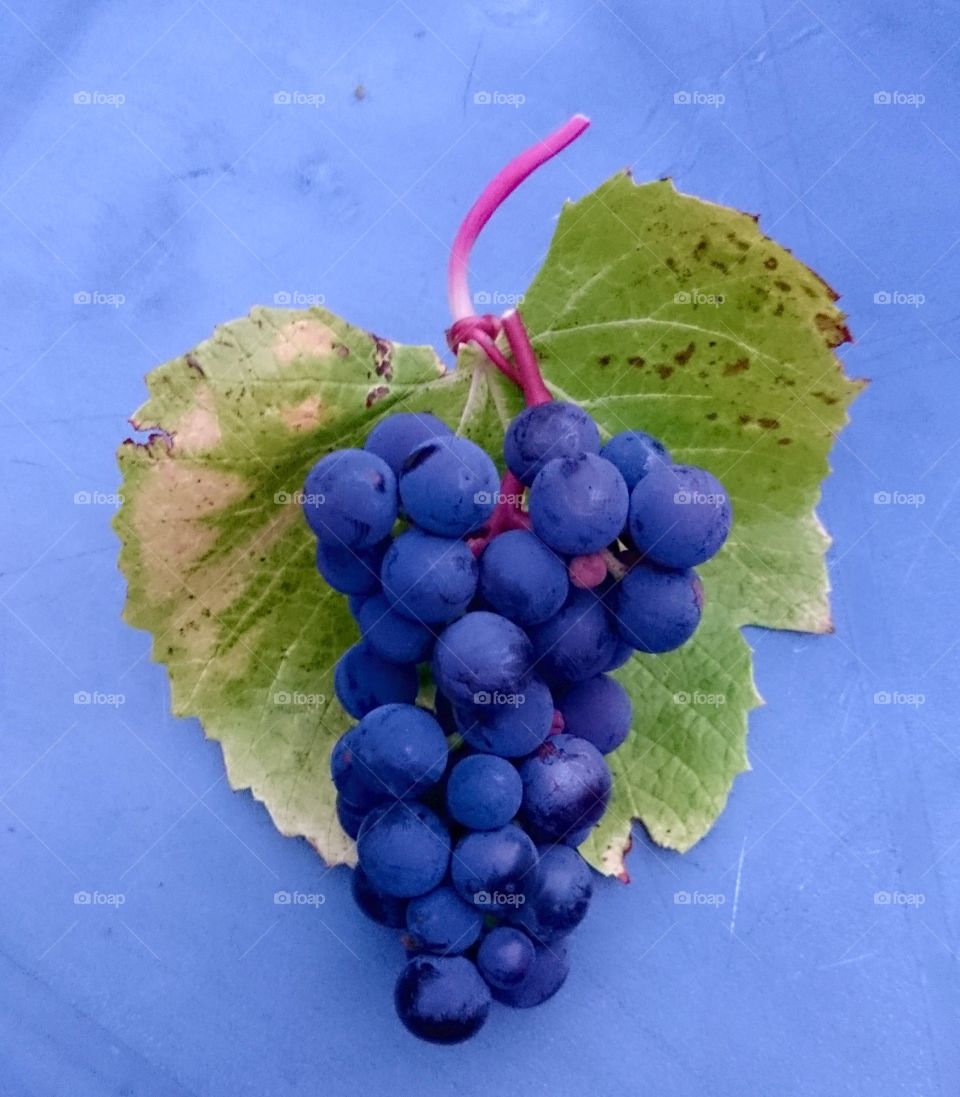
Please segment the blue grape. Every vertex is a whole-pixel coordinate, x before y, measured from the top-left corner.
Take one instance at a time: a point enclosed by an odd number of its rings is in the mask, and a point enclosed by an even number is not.
[[[681,465],[662,465],[654,469],[636,485],[631,494],[629,513],[629,532],[635,546],[650,561],[672,569],[685,569],[697,566],[709,559],[721,548],[730,531],[732,516],[730,500],[723,486],[712,474],[701,468]]]
[[[619,682],[605,674],[601,674],[574,685],[558,698],[557,707],[564,718],[564,732],[591,742],[603,755],[611,752],[625,740],[629,732],[632,715],[632,705],[628,694]]]
[[[670,455],[663,443],[652,436],[641,431],[627,430],[612,437],[603,447],[600,452],[601,456],[615,465],[623,477],[630,491],[656,464],[670,461]]]
[[[522,530],[510,530],[492,539],[480,556],[478,592],[489,607],[523,627],[539,624],[551,617],[561,608],[569,592],[569,582],[566,563],[532,533]]]
[[[483,928],[483,918],[473,905],[465,903],[451,887],[444,885],[424,895],[410,901],[407,910],[407,929],[414,939],[414,946],[425,951],[450,955],[463,953],[477,941]]]
[[[539,944],[550,944],[572,932],[585,917],[592,897],[593,883],[591,870],[577,850],[565,845],[556,845],[540,849],[536,884],[532,894],[518,911],[514,920],[526,930]]]
[[[535,948],[529,937],[521,930],[512,926],[497,926],[484,937],[477,954],[477,966],[488,985],[500,989],[510,989],[523,982],[535,962]]]
[[[552,728],[554,713],[554,702],[550,691],[540,677],[530,675],[517,694],[488,694],[485,703],[454,706],[457,727],[470,746],[479,751],[507,758],[520,757],[531,753],[547,738]]]
[[[530,671],[533,649],[529,638],[519,627],[500,615],[484,611],[474,611],[467,614],[446,628],[438,638],[433,657],[433,672],[436,685],[456,704],[486,703],[496,694],[514,694],[520,691]]]
[[[370,595],[380,590],[380,573],[383,557],[390,543],[389,539],[385,539],[369,550],[345,548],[342,544],[317,541],[316,562],[318,570],[329,586],[338,592],[350,595]]]
[[[452,1044],[464,1041],[476,1033],[485,1022],[490,1006],[490,990],[471,961],[461,956],[431,956],[421,955],[410,960],[402,971],[395,988],[395,1005],[400,1020],[411,1033],[426,1041],[442,1044]]]
[[[420,528],[435,534],[448,537],[460,537],[482,526],[494,509],[499,488],[499,479],[495,465],[485,451],[465,437],[449,436],[428,440],[416,448],[405,460],[399,479],[399,494],[405,514]]]
[[[322,541],[349,549],[371,549],[389,534],[397,518],[398,502],[396,477],[388,465],[374,454],[354,449],[345,449],[332,452],[315,464],[307,476],[304,491],[304,513],[309,526]]]
[[[343,798],[342,794],[338,794],[335,803],[338,820],[345,833],[352,839],[356,839],[361,825],[369,809],[359,808]]]
[[[390,804],[374,808],[363,820],[357,842],[358,861],[372,885],[379,892],[401,898],[410,898],[427,893],[442,882],[450,862],[450,835],[436,813],[416,802],[394,801]]]
[[[364,449],[377,455],[389,465],[395,475],[399,477],[403,462],[416,447],[429,439],[453,434],[447,425],[431,414],[420,412],[399,412],[384,418],[371,430],[364,444]]]
[[[581,454],[548,462],[537,476],[530,491],[529,512],[534,531],[545,543],[558,552],[570,555],[584,555],[600,551],[618,538],[626,525],[629,506],[629,493],[623,478],[616,466],[595,454]]]
[[[384,795],[401,799],[420,796],[441,780],[445,772],[448,753],[446,739],[440,726],[428,711],[409,704],[386,704],[371,711],[361,720],[351,734],[351,749],[362,778],[375,791],[382,789]]]
[[[537,850],[531,838],[519,826],[508,824],[496,830],[472,832],[462,838],[455,847],[451,863],[451,873],[454,887],[466,902],[493,912],[502,911],[517,903],[525,888],[533,886],[537,861]]]
[[[603,670],[608,673],[621,667],[627,663],[634,654],[634,649],[625,641],[620,639],[608,663],[604,666]]]
[[[446,799],[450,815],[459,823],[474,830],[494,830],[506,825],[518,812],[522,798],[523,788],[520,777],[514,766],[502,758],[487,753],[465,757],[453,767],[447,784]]]
[[[381,593],[369,596],[356,617],[365,642],[379,655],[389,661],[399,663],[419,663],[429,658],[435,641],[435,636],[431,629],[394,611],[385,596]]]
[[[412,703],[417,695],[419,684],[416,668],[409,665],[400,665],[384,659],[362,641],[347,650],[337,663],[334,675],[335,691],[342,706],[349,714],[359,719],[377,707],[393,702]]]
[[[348,596],[348,607],[351,614],[357,621],[360,612],[367,599],[372,595],[366,594],[352,594]]]
[[[356,726],[343,734],[334,746],[331,755],[331,775],[337,791],[350,806],[359,811],[368,811],[386,797],[386,793],[381,784],[375,780],[371,781],[372,776],[357,757],[354,751],[356,740]]]
[[[612,780],[608,766],[595,746],[585,740],[566,734],[553,736],[530,758],[523,763],[520,770],[524,791],[521,815],[531,832],[539,841],[579,844],[603,814],[610,795]]]
[[[701,618],[703,603],[703,586],[694,570],[675,571],[658,568],[641,562],[636,564],[611,588],[606,597],[621,637],[636,650],[648,653],[662,653],[679,647],[693,635]]]
[[[573,404],[560,401],[553,401],[527,408],[516,416],[507,429],[504,442],[504,457],[509,468],[524,484],[531,485],[542,468],[552,459],[571,458],[583,453],[598,454],[600,450],[600,437],[596,425],[583,409]]]
[[[371,920],[386,927],[397,929],[406,926],[406,916],[407,900],[383,893],[375,888],[361,867],[357,866],[351,875],[351,889],[354,900],[359,909]]]
[[[528,1008],[540,1005],[554,995],[562,986],[569,972],[569,961],[565,942],[559,941],[547,946],[539,946],[535,948],[535,958],[525,978],[516,986],[509,988],[492,988],[492,995],[501,1003],[516,1008]]]
[[[460,616],[474,597],[477,583],[477,562],[466,542],[435,536],[412,529],[397,537],[386,553],[381,570],[384,593],[392,608],[403,616],[427,625],[444,624]]]
[[[604,605],[593,592],[586,590],[572,590],[566,603],[559,613],[544,624],[530,630],[535,652],[534,670],[552,686],[583,680],[603,671],[609,663],[617,647],[618,637]]]

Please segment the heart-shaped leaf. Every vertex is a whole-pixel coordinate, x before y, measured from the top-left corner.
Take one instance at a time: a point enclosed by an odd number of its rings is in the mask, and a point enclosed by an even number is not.
[[[668,181],[638,186],[624,175],[564,210],[548,258],[522,305],[524,317],[552,392],[586,405],[606,433],[637,426],[662,437],[678,459],[705,465],[723,479],[734,500],[736,525],[726,549],[703,570],[709,606],[693,642],[666,657],[635,656],[619,673],[636,707],[633,734],[611,760],[615,775],[614,802],[583,853],[606,872],[622,872],[631,818],[641,818],[656,841],[683,850],[701,838],[721,811],[735,775],[746,767],[746,718],[757,699],[742,624],[825,632],[830,627],[823,553],[828,541],[814,513],[829,449],[858,385],[844,378],[832,350],[848,336],[830,288],[761,232],[745,214],[677,194]],[[128,584],[127,620],[153,632],[153,655],[168,665],[175,713],[200,716],[207,734],[221,742],[231,786],[249,789],[266,804],[282,833],[306,836],[330,863],[353,860],[353,847],[337,825],[327,763],[332,744],[350,722],[333,695],[332,665],[357,634],[342,597],[326,588],[315,569],[313,540],[299,514],[298,495],[309,466],[330,449],[360,444],[377,420],[397,410],[429,410],[478,442],[500,462],[503,430],[521,403],[508,384],[475,356],[464,352],[455,372],[445,374],[432,348],[400,346],[355,328],[325,311],[257,310],[149,376],[150,398],[133,420],[151,439],[121,446],[124,504],[116,518]]]

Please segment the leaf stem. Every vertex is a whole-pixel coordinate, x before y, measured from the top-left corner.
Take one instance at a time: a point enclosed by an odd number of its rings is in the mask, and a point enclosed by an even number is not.
[[[581,114],[576,114],[549,135],[517,156],[498,173],[485,188],[466,216],[459,229],[452,246],[448,269],[448,296],[450,309],[454,322],[473,315],[473,303],[468,284],[468,268],[470,252],[480,233],[498,207],[532,172],[555,156],[579,136],[589,126],[589,119]]]

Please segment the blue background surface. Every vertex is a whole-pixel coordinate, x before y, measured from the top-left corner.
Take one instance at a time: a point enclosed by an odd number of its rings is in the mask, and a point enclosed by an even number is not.
[[[960,261],[959,11],[950,5],[787,0],[633,4],[627,0],[411,0],[350,2],[0,0],[0,301],[2,488],[0,827],[0,1092],[5,1095],[218,1095],[493,1093],[944,1095],[958,1092],[958,899],[960,870],[957,429]],[[492,223],[475,257],[474,290],[519,293],[541,261],[558,207],[629,163],[639,180],[672,174],[682,190],[762,214],[761,225],[841,290],[857,342],[842,349],[850,373],[873,378],[835,450],[820,512],[832,535],[835,636],[752,633],[759,687],[769,703],[751,717],[751,772],[737,779],[728,809],[710,835],[683,859],[638,837],[629,859],[632,887],[605,880],[577,940],[568,987],[539,1011],[496,1011],[479,1038],[455,1051],[415,1043],[395,1022],[389,997],[400,954],[393,935],[361,920],[349,905],[347,870],[328,873],[305,843],[279,837],[261,805],[225,786],[220,751],[193,722],[170,719],[165,671],[148,660],[148,637],[123,625],[110,502],[75,503],[75,494],[116,492],[115,447],[144,394],[143,374],[207,336],[216,324],[284,294],[318,295],[346,318],[407,342],[442,340],[446,250],[462,214],[500,163],[578,109],[593,116],[593,130],[518,193]],[[324,907],[276,908],[276,889],[325,893]],[[124,694],[119,706],[73,704],[76,690]],[[76,891],[123,895],[122,907],[74,903]],[[274,103],[280,90],[326,97],[322,106]],[[678,91],[725,97],[720,105],[674,103]],[[480,91],[525,97],[520,105],[475,102]],[[123,303],[74,303],[81,293],[124,296]]]

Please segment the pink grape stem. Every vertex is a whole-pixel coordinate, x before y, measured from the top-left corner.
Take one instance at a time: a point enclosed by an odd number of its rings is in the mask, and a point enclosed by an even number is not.
[[[496,505],[483,534],[469,541],[473,554],[478,558],[493,538],[510,530],[525,530],[530,528],[530,517],[522,508],[525,485],[509,469],[502,477],[499,495]]]
[[[519,313],[515,310],[508,311],[501,320],[491,315],[475,316],[468,280],[470,254],[478,236],[497,208],[533,171],[563,150],[589,126],[589,119],[578,113],[545,138],[523,152],[502,169],[486,187],[461,224],[452,246],[448,268],[448,297],[453,323],[447,334],[448,344],[455,354],[462,344],[472,343],[480,348],[497,369],[522,390],[527,406],[544,403],[552,399],[540,373],[536,357]],[[502,330],[506,336],[513,356],[512,365],[496,345],[495,339]]]
[[[524,395],[527,407],[552,401],[552,397],[543,380],[535,354],[521,317],[518,311],[511,309],[502,318],[503,329],[509,343],[517,369],[519,386]]]
[[[473,303],[468,284],[469,257],[473,246],[483,228],[500,205],[532,172],[555,156],[581,135],[589,125],[589,119],[581,114],[577,114],[546,137],[517,156],[494,177],[471,208],[461,225],[453,243],[448,268],[448,294],[450,310],[455,322],[473,315]]]
[[[515,158],[494,177],[468,212],[455,237],[448,266],[448,297],[453,323],[447,334],[448,344],[455,354],[461,345],[471,343],[480,348],[492,364],[522,391],[527,407],[550,402],[552,397],[541,375],[536,356],[519,312],[512,308],[500,319],[492,315],[475,316],[468,278],[470,253],[481,231],[498,207],[532,172],[562,151],[589,126],[589,118],[577,113],[560,127]],[[530,529],[530,517],[523,509],[524,484],[509,471],[503,477],[497,503],[483,534],[468,541],[474,555],[479,557],[493,537],[509,530]],[[509,361],[496,344],[496,338],[503,331],[514,361]]]

